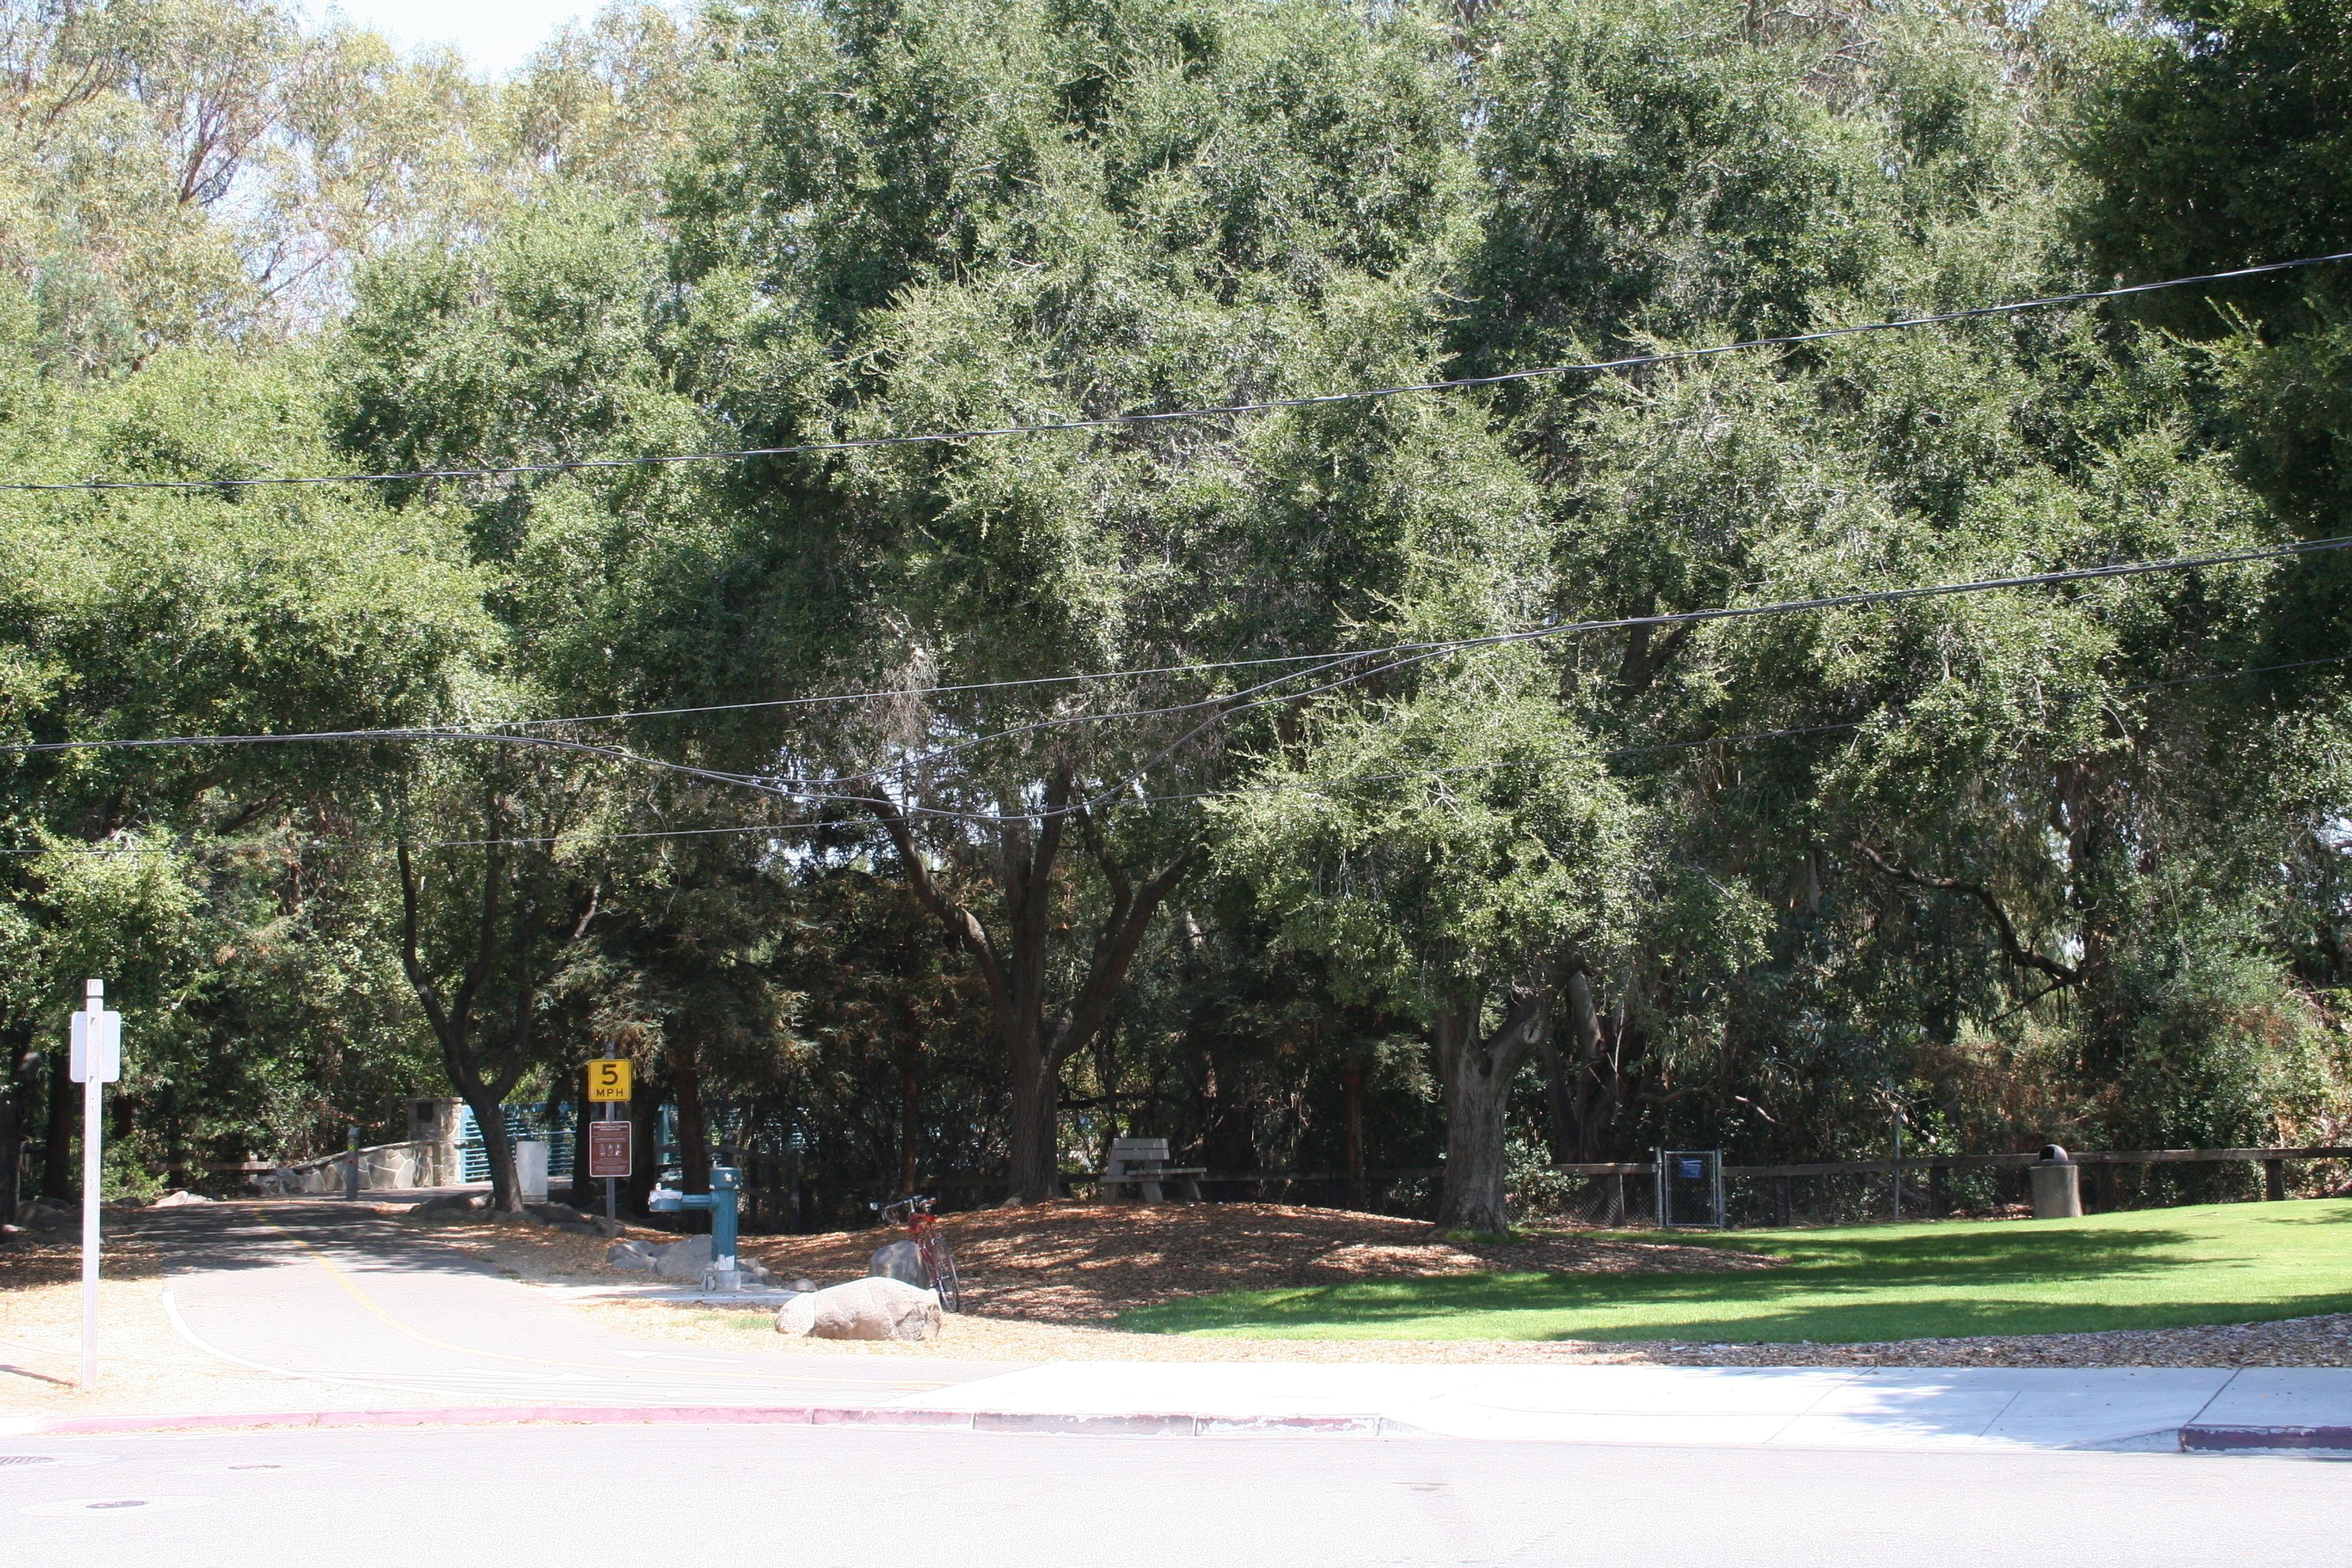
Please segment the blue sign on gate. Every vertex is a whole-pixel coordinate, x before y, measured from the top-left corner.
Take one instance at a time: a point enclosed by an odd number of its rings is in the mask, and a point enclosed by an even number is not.
[[[1705,1163],[1703,1158],[1684,1158],[1678,1162],[1680,1176],[1685,1179],[1696,1180],[1704,1178]]]

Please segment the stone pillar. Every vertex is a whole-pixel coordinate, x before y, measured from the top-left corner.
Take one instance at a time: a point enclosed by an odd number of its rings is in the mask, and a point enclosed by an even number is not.
[[[459,1144],[463,1101],[457,1098],[412,1100],[409,1103],[408,1141],[427,1146],[418,1152],[418,1185],[442,1188],[462,1184],[462,1164]]]

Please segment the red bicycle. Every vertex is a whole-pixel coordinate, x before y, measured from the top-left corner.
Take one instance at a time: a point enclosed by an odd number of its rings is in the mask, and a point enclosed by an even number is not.
[[[953,1312],[960,1310],[960,1283],[952,1253],[944,1237],[939,1234],[934,1198],[917,1194],[886,1205],[874,1205],[885,1223],[904,1223],[915,1245],[923,1270],[945,1311]]]

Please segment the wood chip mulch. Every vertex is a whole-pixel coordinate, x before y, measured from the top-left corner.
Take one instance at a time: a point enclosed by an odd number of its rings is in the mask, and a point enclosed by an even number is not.
[[[1780,1266],[1778,1258],[1717,1247],[1541,1232],[1507,1241],[1454,1241],[1424,1222],[1376,1215],[1265,1204],[1116,1205],[1060,1202],[946,1215],[941,1222],[964,1284],[965,1311],[978,1316],[1075,1325],[1107,1324],[1123,1311],[1169,1300],[1240,1289],[1279,1289],[1467,1272],[1685,1272],[1740,1270]],[[787,1279],[805,1275],[822,1285],[864,1275],[872,1251],[904,1233],[877,1228],[821,1236],[745,1238],[744,1250]]]
[[[1559,1347],[1564,1352],[1636,1353],[1628,1358],[1673,1364],[1719,1366],[1949,1367],[2352,1367],[2352,1313],[2242,1324],[2019,1336],[1930,1339],[1858,1344],[1772,1343],[1766,1344],[1706,1343],[1590,1344]]]

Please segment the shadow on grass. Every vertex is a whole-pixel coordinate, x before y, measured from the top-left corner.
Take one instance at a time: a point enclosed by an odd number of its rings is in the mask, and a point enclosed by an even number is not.
[[[2269,1280],[2217,1281],[2211,1271],[2284,1267],[2267,1243],[2307,1247],[2306,1227],[2352,1222],[2352,1204],[2236,1212],[2101,1216],[2083,1223],[1869,1229],[1720,1238],[1783,1257],[1783,1268],[1730,1273],[1494,1274],[1356,1282],[1306,1289],[1229,1293],[1159,1304],[1123,1315],[1120,1326],[1139,1331],[1347,1337],[1855,1342],[2180,1326],[2262,1321],[2352,1309],[2352,1262]],[[2176,1300],[2145,1300],[2169,1275],[2180,1279]],[[2245,1289],[2230,1300],[2229,1282]]]

